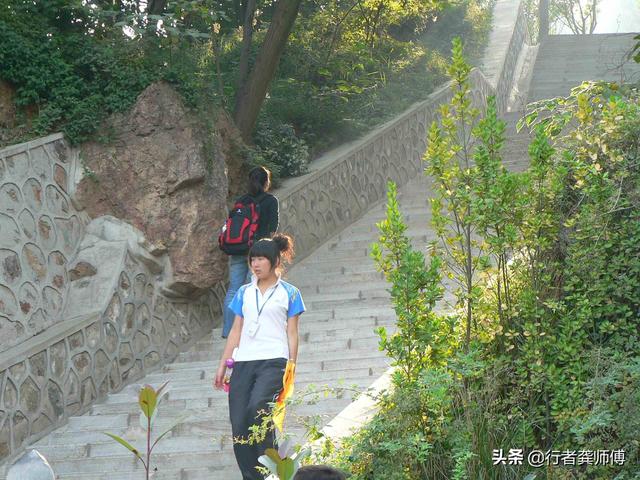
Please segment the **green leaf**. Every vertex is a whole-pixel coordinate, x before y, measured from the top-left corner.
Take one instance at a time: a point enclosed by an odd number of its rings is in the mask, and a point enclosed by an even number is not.
[[[272,449],[274,448],[270,448],[265,450],[265,455],[266,455],[273,461],[277,464],[282,460],[277,451],[278,450]]]
[[[258,458],[258,462],[260,463],[269,469],[272,473],[277,474],[277,464],[270,458],[266,455],[263,455]]]
[[[157,394],[155,390],[149,385],[145,385],[141,390],[139,394],[139,404],[141,410],[147,418],[151,418],[155,410],[157,403]]]
[[[294,462],[290,458],[286,458],[279,463],[277,467],[277,473],[280,480],[291,480],[294,474]]]
[[[141,456],[138,450],[125,440],[118,436],[110,433],[104,432],[104,434],[110,437],[133,453],[136,457],[142,460]]]

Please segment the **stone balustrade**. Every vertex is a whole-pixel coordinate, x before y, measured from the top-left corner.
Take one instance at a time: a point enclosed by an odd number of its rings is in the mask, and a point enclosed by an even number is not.
[[[160,290],[171,270],[167,255],[154,256],[141,233],[131,226],[112,217],[101,217],[92,221],[74,206],[72,199],[74,179],[81,168],[77,150],[68,148],[60,134],[0,150],[0,335],[0,461],[20,452],[25,446],[65,422],[68,416],[85,412],[95,401],[171,361],[203,335],[209,333],[220,313],[224,290],[221,284],[197,301],[166,297]]]

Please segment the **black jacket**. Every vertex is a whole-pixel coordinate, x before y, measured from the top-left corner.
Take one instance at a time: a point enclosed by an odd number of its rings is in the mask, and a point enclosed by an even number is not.
[[[269,193],[264,193],[261,197],[258,203],[260,207],[260,213],[258,227],[254,236],[256,241],[260,239],[268,237],[277,231],[279,223],[279,207],[277,198],[273,195]]]

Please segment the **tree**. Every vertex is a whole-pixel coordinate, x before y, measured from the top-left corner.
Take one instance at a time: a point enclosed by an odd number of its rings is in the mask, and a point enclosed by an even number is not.
[[[279,60],[298,13],[301,0],[279,0],[270,25],[253,67],[246,82],[242,86],[236,98],[236,104],[234,114],[234,119],[245,141],[249,142],[261,107],[263,103],[270,83],[273,78]]]
[[[599,0],[552,0],[550,7],[550,15],[557,23],[567,26],[575,35],[590,34],[594,33],[597,23],[597,9]]]

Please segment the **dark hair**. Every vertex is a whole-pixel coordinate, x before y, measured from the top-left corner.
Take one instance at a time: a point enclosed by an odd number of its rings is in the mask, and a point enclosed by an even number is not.
[[[324,465],[309,465],[300,468],[292,480],[346,480],[347,476],[341,471],[332,467]]]
[[[248,191],[250,195],[255,196],[261,193],[268,191],[271,185],[271,172],[266,167],[260,166],[252,169],[249,173],[249,186]]]
[[[263,238],[256,242],[250,249],[248,257],[248,261],[251,262],[251,259],[255,257],[266,257],[270,262],[272,268],[277,265],[278,260],[283,260],[288,263],[290,263],[294,255],[294,244],[293,239],[291,236],[284,234],[275,234],[270,238]],[[282,262],[279,268],[282,269]]]

